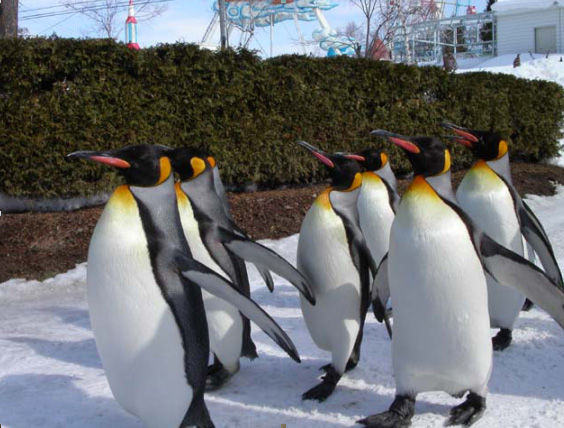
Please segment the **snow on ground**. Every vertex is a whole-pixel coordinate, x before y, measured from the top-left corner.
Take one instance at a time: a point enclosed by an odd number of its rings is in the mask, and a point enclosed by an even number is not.
[[[0,424],[9,428],[50,427],[80,428],[87,427],[142,427],[141,423],[123,410],[114,400],[107,384],[90,327],[85,294],[85,263],[75,269],[43,282],[12,280],[0,285]],[[369,314],[361,360],[357,369],[345,375],[333,395],[324,403],[302,401],[300,395],[318,382],[318,368],[329,361],[329,354],[318,349],[313,343],[302,319],[297,291],[277,277],[274,294],[269,294],[255,270],[250,275],[254,297],[281,325],[291,336],[300,352],[302,364],[295,364],[259,330],[254,328],[253,336],[258,345],[260,358],[253,362],[243,361],[240,373],[222,390],[207,394],[206,399],[214,421],[218,427],[310,427],[353,427],[356,419],[387,409],[393,399],[394,387],[391,365],[391,344],[383,327]],[[533,427],[564,427],[564,332],[544,312],[535,308],[529,313],[523,313],[517,323],[513,345],[504,352],[495,354],[487,412],[475,427]],[[529,201],[551,237],[560,264],[564,267],[564,186],[552,197],[529,197]],[[450,407],[461,401],[441,393],[427,393],[419,395],[413,427],[442,427]],[[262,241],[294,264],[298,236],[294,235],[278,241]]]

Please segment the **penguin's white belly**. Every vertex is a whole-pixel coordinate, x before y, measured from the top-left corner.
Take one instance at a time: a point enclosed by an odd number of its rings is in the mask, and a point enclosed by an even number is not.
[[[112,392],[117,400],[126,410],[140,418],[148,427],[165,428],[179,426],[192,400],[192,390],[187,382],[184,367],[184,351],[179,330],[170,308],[164,299],[153,275],[150,262],[146,238],[136,209],[121,210],[110,200],[97,225],[91,241],[88,255],[87,288],[88,301],[92,326],[97,346]]]
[[[206,313],[210,344],[210,349],[230,372],[238,371],[242,345],[243,327],[242,319],[236,307],[202,289],[202,295]],[[179,206],[182,225],[184,232],[194,259],[205,265],[221,276],[229,280],[227,275],[213,259],[206,248],[200,236],[197,220],[193,217],[193,212],[188,202]]]
[[[385,185],[379,178],[367,179],[363,178],[363,182],[357,205],[359,213],[360,227],[369,247],[371,253],[377,265],[378,265],[387,252],[389,247],[389,238],[391,226],[394,218],[394,213],[391,208],[388,191]]]
[[[504,182],[492,173],[480,170],[487,167],[482,167],[472,172],[468,178],[462,181],[457,191],[457,199],[460,205],[470,216],[476,224],[498,243],[512,250],[520,255],[524,255],[523,241],[512,198]],[[488,298],[491,327],[512,329],[524,302],[525,297],[520,293],[511,287],[501,285],[488,276],[487,280],[488,286]]]
[[[490,338],[486,282],[483,270],[464,223],[452,209],[438,199],[416,203],[404,197],[392,227],[390,244],[388,273],[394,313],[393,364],[398,393],[417,393],[427,391],[440,390],[453,394],[470,389],[479,393],[485,390],[491,371],[492,346]]]
[[[332,353],[334,367],[342,373],[350,355],[359,330],[361,297],[360,280],[357,270],[352,261],[344,227],[342,221],[331,208],[322,206],[316,202],[310,209],[302,223],[298,246],[297,263],[298,269],[309,281],[316,297],[316,306],[312,305],[300,295],[301,308],[309,331],[316,345]]]

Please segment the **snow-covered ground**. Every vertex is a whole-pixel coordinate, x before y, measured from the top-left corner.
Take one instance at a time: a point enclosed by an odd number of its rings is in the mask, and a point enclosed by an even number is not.
[[[82,264],[74,270],[43,282],[13,280],[0,284],[0,424],[11,428],[46,427],[141,427],[140,422],[120,408],[111,395],[96,349],[89,323],[85,294],[86,265]],[[391,344],[383,327],[369,314],[361,361],[357,369],[344,376],[333,396],[322,404],[302,401],[300,395],[315,384],[320,373],[318,368],[329,361],[329,355],[314,345],[303,322],[296,290],[278,278],[274,294],[270,294],[262,284],[256,271],[251,271],[253,297],[275,318],[294,340],[302,358],[302,364],[295,364],[259,330],[255,329],[253,335],[259,346],[260,358],[253,362],[243,361],[240,373],[222,390],[207,394],[206,400],[217,427],[279,427],[285,423],[287,427],[328,427],[353,426],[357,419],[386,409],[393,399],[394,387],[390,356]],[[487,412],[476,427],[563,427],[564,422],[564,332],[542,310],[534,309],[529,313],[523,313],[516,326],[514,343],[507,351],[495,354]],[[554,245],[560,264],[564,266],[564,186],[552,197],[529,197],[528,201],[543,223]],[[441,427],[450,407],[461,401],[440,393],[428,393],[419,395],[413,427]],[[278,241],[263,242],[294,263],[298,236],[294,235]]]
[[[43,282],[16,279],[0,284],[0,424],[8,428],[51,427],[79,428],[90,427],[130,428],[143,426],[136,418],[126,413],[114,400],[107,384],[90,327],[85,294],[86,264],[81,264],[75,269]],[[258,345],[260,358],[253,362],[243,361],[240,373],[222,390],[207,394],[206,399],[216,427],[280,427],[283,423],[289,428],[353,426],[357,419],[387,409],[393,399],[394,387],[390,356],[391,344],[383,327],[369,314],[361,359],[358,368],[344,376],[332,397],[323,403],[301,401],[301,394],[318,382],[319,367],[329,361],[329,354],[320,350],[313,344],[302,318],[296,290],[278,278],[274,294],[270,294],[262,284],[257,273],[251,268],[253,296],[281,325],[291,336],[300,352],[302,364],[295,364],[258,329],[253,329],[253,336]],[[536,308],[528,313],[522,313],[517,323],[512,346],[502,353],[495,353],[487,411],[476,427],[499,428],[503,427],[552,428],[564,427],[564,332],[542,311]],[[559,263],[564,267],[564,186],[552,197],[529,197],[528,202],[545,226],[554,246]],[[500,57],[481,64],[480,69],[509,73],[528,78],[542,78],[564,84],[564,67],[557,56],[528,62],[522,54],[523,67],[512,69],[513,56]],[[413,427],[442,427],[449,408],[461,401],[441,393],[425,393],[418,397]],[[296,235],[277,241],[264,241],[267,245],[294,263],[297,241]],[[554,161],[564,166],[563,158]]]

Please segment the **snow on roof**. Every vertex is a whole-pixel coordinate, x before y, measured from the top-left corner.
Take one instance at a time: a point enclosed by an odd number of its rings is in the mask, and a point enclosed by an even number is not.
[[[553,7],[564,7],[564,0],[499,0],[492,5],[492,10],[499,14],[518,12],[547,9]]]

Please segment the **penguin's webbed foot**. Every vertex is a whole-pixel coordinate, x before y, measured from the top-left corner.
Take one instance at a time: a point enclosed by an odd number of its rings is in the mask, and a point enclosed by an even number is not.
[[[222,387],[236,372],[230,372],[220,364],[214,364],[208,367],[208,372],[205,387],[205,391],[213,391],[218,389]]]
[[[494,338],[492,338],[492,345],[494,351],[502,351],[509,347],[512,341],[512,330],[501,328]]]
[[[209,412],[205,403],[203,399],[203,394],[199,397],[193,399],[179,427],[180,428],[196,427],[199,428],[215,428],[215,427],[210,417]]]
[[[534,304],[532,301],[527,298],[524,303],[521,310],[522,311],[528,312],[529,311],[533,308]]]
[[[396,397],[389,410],[385,412],[367,417],[356,422],[370,428],[406,428],[411,426],[411,419],[413,418],[415,411],[415,400],[413,397],[405,396],[396,396]]]
[[[407,420],[403,419],[396,413],[392,411],[387,411],[382,413],[370,416],[364,419],[355,422],[364,425],[369,428],[406,428],[411,426],[411,420]]]
[[[459,425],[470,426],[480,419],[486,408],[486,399],[471,391],[463,403],[451,409],[450,416],[445,425],[448,426]]]
[[[322,382],[309,390],[302,394],[302,400],[316,400],[322,402],[326,400],[333,392],[341,376],[334,368],[330,363],[327,369],[325,369],[326,375],[322,377]],[[322,369],[326,368],[324,366]]]

